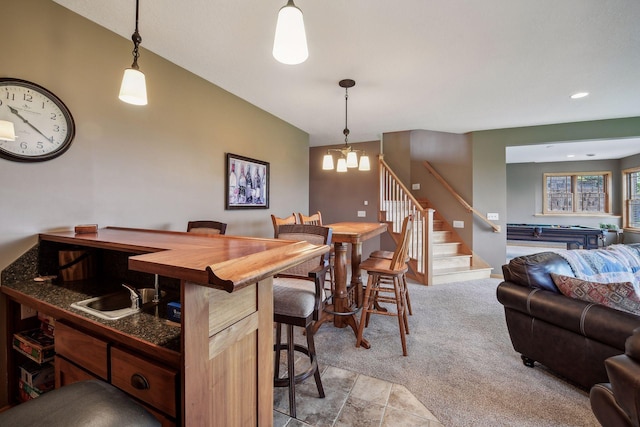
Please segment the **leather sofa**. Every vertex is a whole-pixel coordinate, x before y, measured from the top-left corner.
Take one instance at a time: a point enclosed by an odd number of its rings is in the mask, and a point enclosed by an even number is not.
[[[591,388],[590,399],[592,410],[598,421],[606,427],[639,426],[640,422],[640,329],[638,329],[626,341],[625,354],[612,357],[605,361],[609,382],[595,385]]]
[[[639,316],[604,306],[568,297],[561,294],[551,278],[550,273],[575,277],[569,263],[561,256],[550,251],[514,258],[503,267],[504,281],[497,287],[497,299],[504,306],[506,323],[513,347],[520,354],[525,365],[531,367],[537,362],[547,367],[558,375],[583,388],[589,389],[595,384],[608,382],[605,359],[624,353],[626,340],[640,324]]]

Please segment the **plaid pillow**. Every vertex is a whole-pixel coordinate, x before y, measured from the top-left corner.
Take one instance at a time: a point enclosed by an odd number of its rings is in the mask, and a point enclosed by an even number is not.
[[[585,301],[600,304],[612,308],[638,315],[640,315],[640,297],[636,294],[633,283],[629,282],[609,283],[602,283],[592,282],[568,276],[551,273],[551,276],[555,284],[563,295],[573,298]]]

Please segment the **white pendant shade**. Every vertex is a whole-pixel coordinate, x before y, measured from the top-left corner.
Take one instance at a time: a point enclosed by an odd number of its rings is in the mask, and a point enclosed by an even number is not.
[[[369,171],[370,169],[370,161],[368,156],[363,154],[360,158],[359,166],[359,170],[362,171]]]
[[[7,141],[15,141],[16,137],[15,134],[15,130],[13,122],[9,121],[0,120],[0,140]]]
[[[357,168],[358,166],[358,161],[356,152],[352,151],[351,151],[347,154],[346,163],[347,168]]]
[[[347,162],[345,158],[339,158],[337,162],[337,166],[336,171],[339,172],[347,172]]]
[[[333,156],[329,154],[325,154],[323,158],[323,164],[322,169],[325,170],[333,170],[334,168]]]
[[[294,5],[292,0],[289,0],[288,4],[280,9],[278,16],[273,48],[273,55],[276,60],[284,64],[293,65],[299,64],[305,61],[308,57],[308,50],[304,23],[302,11]]]
[[[145,76],[141,71],[131,68],[125,69],[119,95],[119,99],[130,104],[137,105],[147,105],[147,97]]]

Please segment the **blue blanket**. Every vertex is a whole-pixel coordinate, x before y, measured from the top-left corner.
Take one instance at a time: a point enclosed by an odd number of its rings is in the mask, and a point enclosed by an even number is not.
[[[633,283],[637,293],[640,293],[640,247],[630,246],[620,244],[594,250],[560,250],[556,252],[568,262],[577,278],[594,282],[603,283],[629,282]]]

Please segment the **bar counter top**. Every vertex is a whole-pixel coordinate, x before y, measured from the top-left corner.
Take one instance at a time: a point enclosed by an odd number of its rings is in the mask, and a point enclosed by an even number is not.
[[[107,227],[95,233],[79,234],[72,232],[50,233],[40,234],[40,239],[63,243],[80,244],[84,246],[120,250],[142,254],[129,258],[129,269],[137,271],[150,273],[192,282],[232,292],[312,258],[330,251],[327,245],[313,245],[307,242],[220,235],[211,236],[197,235],[192,233],[113,227]]]
[[[313,245],[303,242],[230,236],[205,236],[182,232],[109,227],[100,229],[97,233],[77,234],[72,231],[39,234],[40,241],[46,241],[127,252],[133,254],[128,261],[130,270],[159,275],[190,282],[206,287],[221,289],[231,293],[299,263],[328,251],[330,247]],[[18,302],[54,316],[58,320],[66,320],[90,330],[98,330],[106,336],[134,346],[178,365],[180,358],[181,325],[166,321],[166,304],[170,301],[180,301],[180,295],[169,295],[149,311],[144,311],[116,320],[104,320],[71,307],[73,302],[122,290],[119,282],[108,283],[97,279],[70,282],[54,281],[33,281],[37,275],[37,255],[27,254],[24,258],[26,265],[17,265],[3,272],[3,282],[0,290]]]

